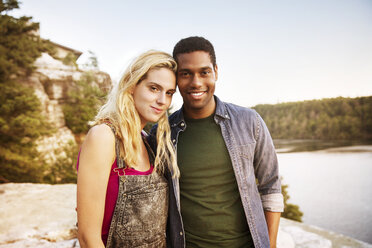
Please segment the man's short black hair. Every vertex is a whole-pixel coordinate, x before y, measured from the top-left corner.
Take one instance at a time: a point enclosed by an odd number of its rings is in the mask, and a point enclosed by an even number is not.
[[[213,45],[206,39],[205,38],[196,36],[192,36],[192,37],[185,38],[180,40],[175,46],[173,50],[173,57],[177,62],[177,56],[180,54],[186,53],[190,53],[196,51],[203,51],[208,53],[212,62],[213,66],[216,66],[216,57]]]

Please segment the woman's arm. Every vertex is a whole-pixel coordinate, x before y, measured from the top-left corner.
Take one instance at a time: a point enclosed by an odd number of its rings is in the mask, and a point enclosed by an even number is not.
[[[86,137],[81,149],[79,161],[79,166],[77,182],[77,205],[78,227],[78,238],[82,248],[88,248],[93,247],[95,248],[104,247],[101,237],[101,231],[104,213],[106,192],[108,180],[112,164],[115,159],[115,138],[113,133],[108,125],[103,124],[92,127]]]

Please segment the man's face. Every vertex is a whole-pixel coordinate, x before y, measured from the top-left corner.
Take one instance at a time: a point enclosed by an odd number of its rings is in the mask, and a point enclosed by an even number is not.
[[[195,119],[207,117],[213,113],[215,109],[214,93],[215,89],[215,83],[218,77],[217,70],[217,66],[214,67],[208,53],[203,51],[195,51],[195,52],[179,54],[177,57],[178,66],[177,79],[179,90],[183,98],[185,111],[188,116]]]

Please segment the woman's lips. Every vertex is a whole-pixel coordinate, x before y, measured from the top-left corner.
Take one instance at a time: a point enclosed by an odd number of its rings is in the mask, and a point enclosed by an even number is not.
[[[155,113],[159,114],[163,112],[163,110],[152,106],[151,107],[154,111]]]

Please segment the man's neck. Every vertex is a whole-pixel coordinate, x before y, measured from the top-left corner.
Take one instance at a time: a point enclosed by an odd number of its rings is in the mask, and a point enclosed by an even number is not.
[[[210,105],[203,107],[205,108],[198,109],[192,108],[188,108],[185,104],[183,109],[185,117],[189,118],[190,119],[199,119],[206,118],[213,114],[215,111],[216,107],[216,103],[214,99],[213,100]]]

